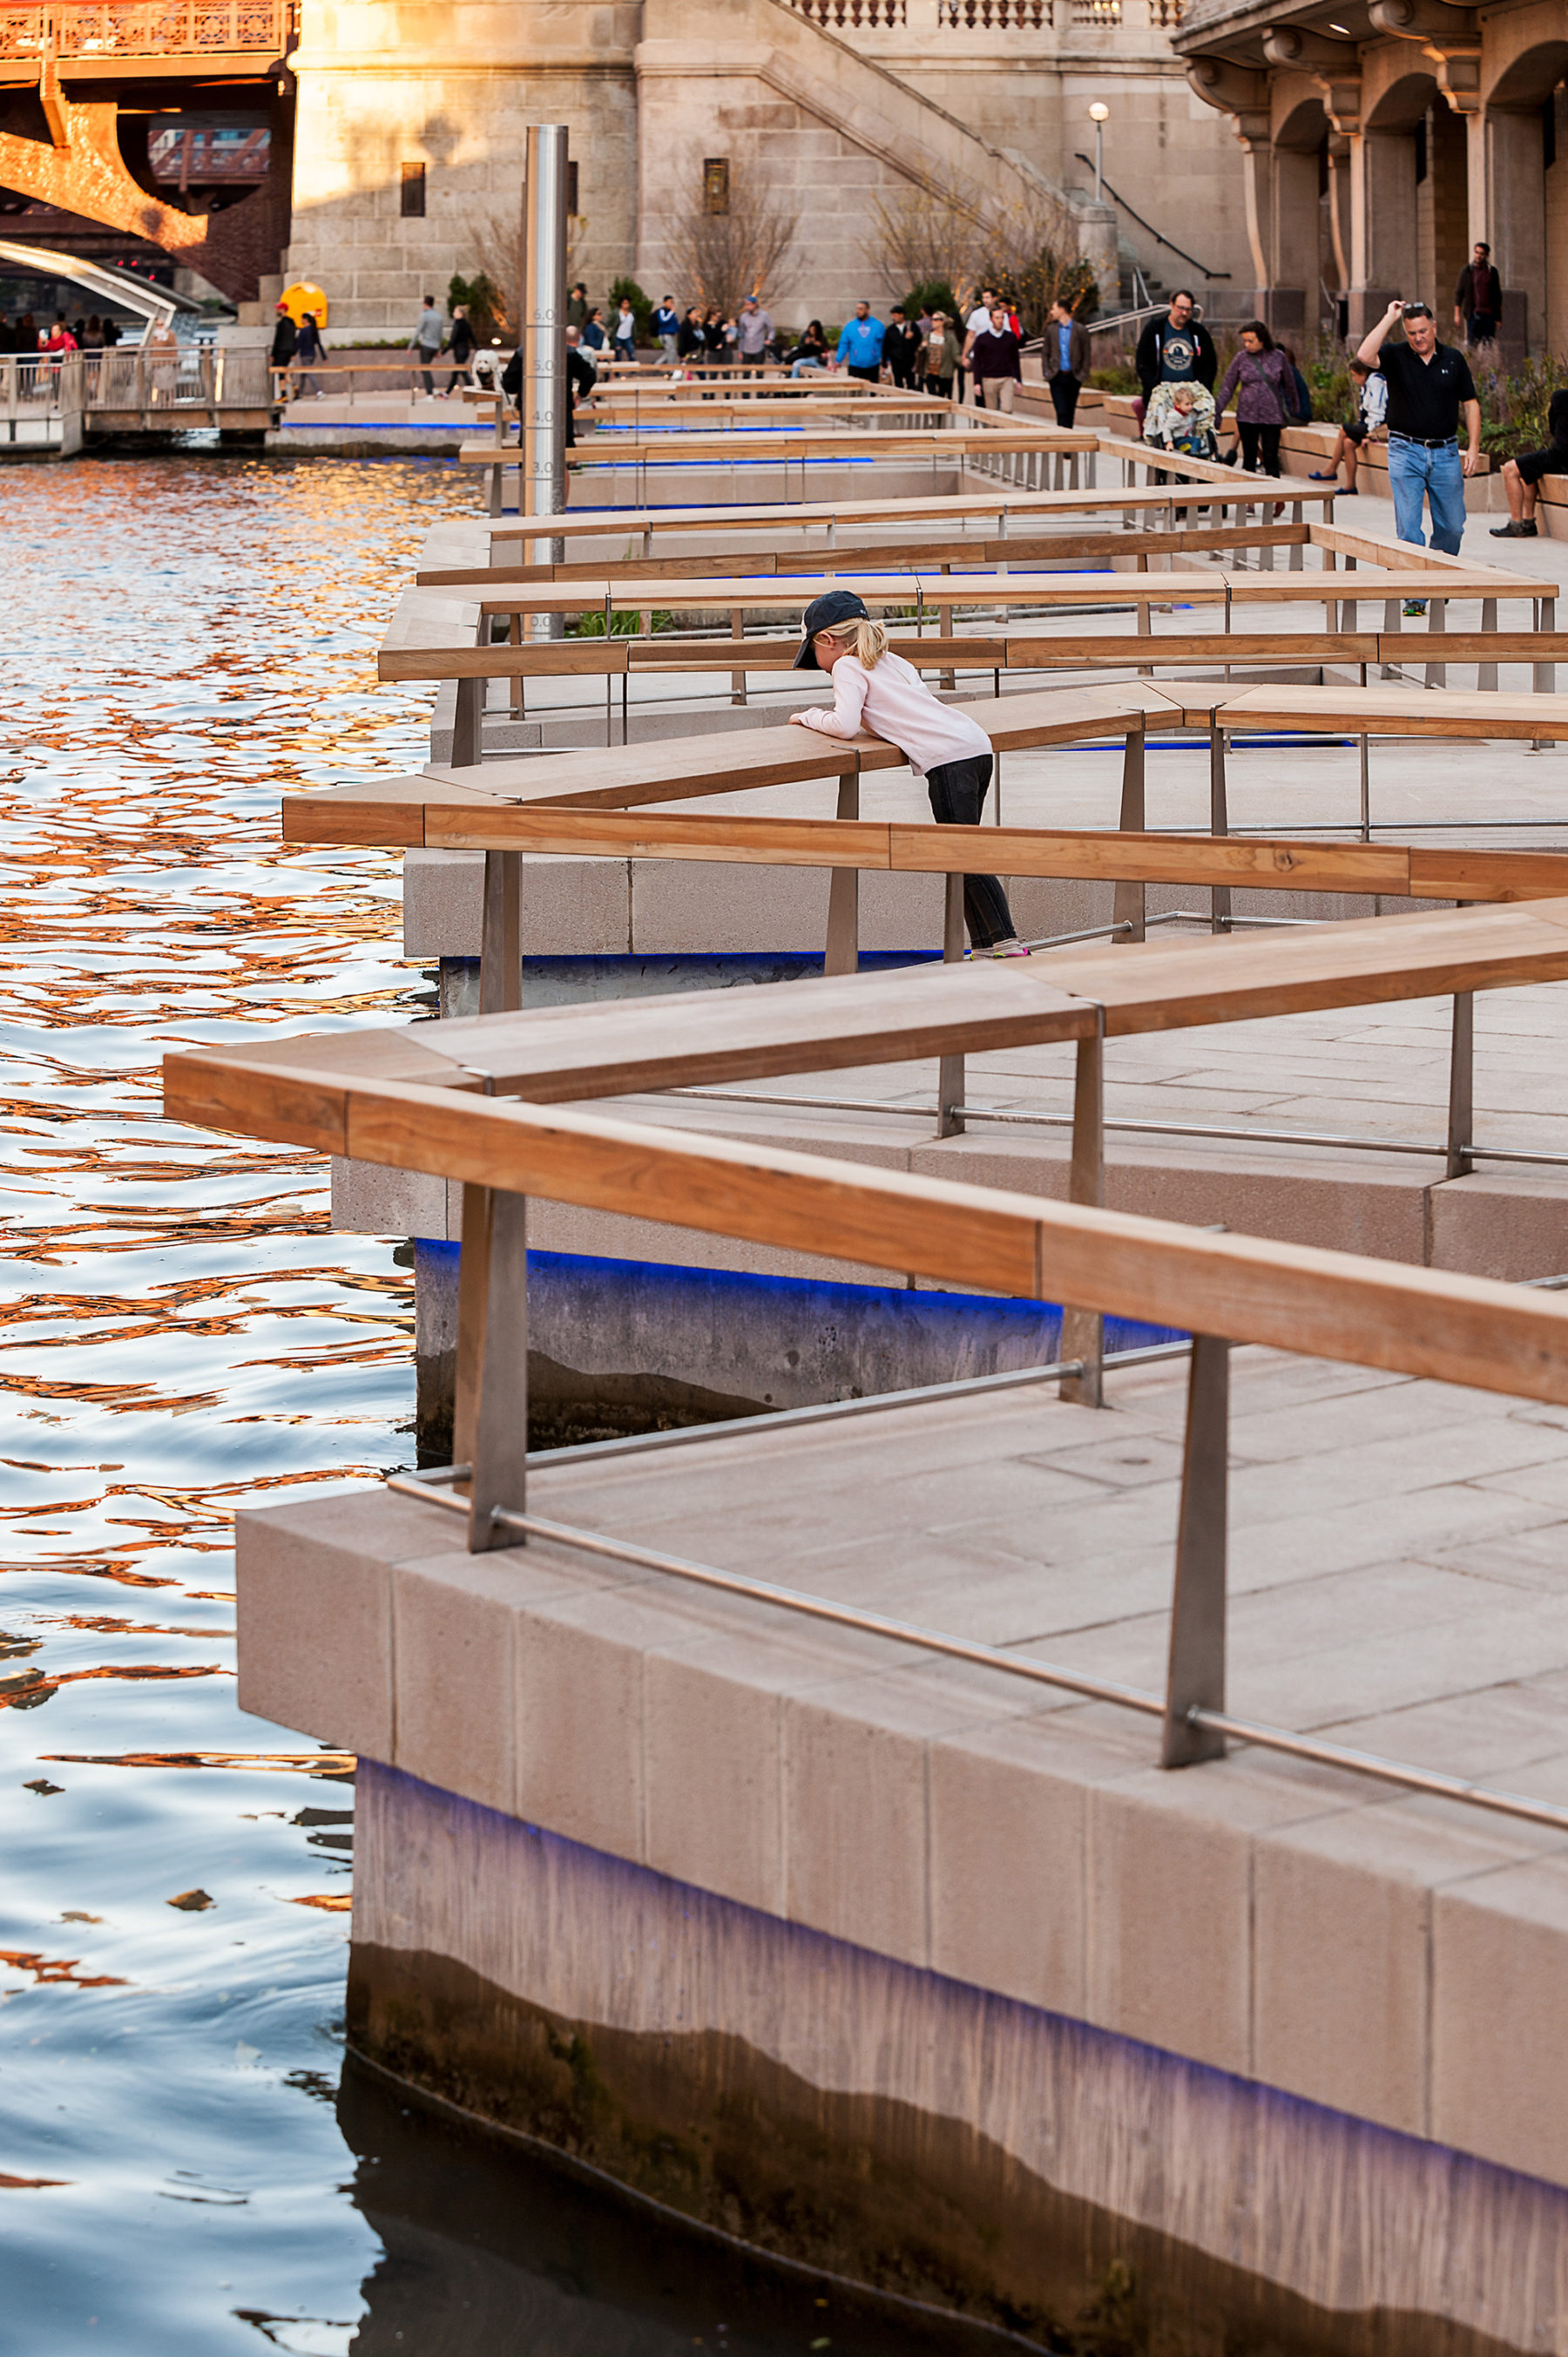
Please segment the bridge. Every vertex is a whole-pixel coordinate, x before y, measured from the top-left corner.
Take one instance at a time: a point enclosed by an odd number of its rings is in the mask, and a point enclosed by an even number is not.
[[[276,268],[288,235],[293,111],[287,61],[298,42],[298,0],[47,0],[47,5],[0,5],[0,91],[6,99],[0,131],[0,185],[38,202],[115,228],[156,245],[237,301],[256,299],[261,275]],[[191,197],[188,168],[180,175],[188,194],[160,189],[148,144],[168,135],[157,118],[194,104],[205,112],[235,109],[265,113],[268,137],[265,176],[231,203],[227,190]]]

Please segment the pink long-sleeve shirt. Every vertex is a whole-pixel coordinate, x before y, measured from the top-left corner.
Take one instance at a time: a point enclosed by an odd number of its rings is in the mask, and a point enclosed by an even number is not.
[[[834,694],[832,708],[811,707],[792,716],[823,735],[851,739],[864,729],[901,749],[917,777],[950,762],[992,752],[991,739],[961,708],[946,705],[931,694],[908,660],[888,651],[869,673],[855,656],[845,656],[834,664],[832,674]]]

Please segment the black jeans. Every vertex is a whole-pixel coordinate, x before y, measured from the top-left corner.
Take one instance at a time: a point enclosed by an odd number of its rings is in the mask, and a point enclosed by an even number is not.
[[[993,758],[989,752],[942,764],[927,771],[927,782],[933,816],[939,823],[977,826],[981,821],[993,768]],[[1015,928],[1002,884],[994,875],[981,874],[963,877],[964,918],[973,949],[983,950],[1015,934]]]
[[[1073,426],[1080,388],[1079,382],[1070,371],[1059,370],[1051,376],[1048,386],[1058,426],[1068,430]]]
[[[953,380],[951,376],[943,377],[928,373],[924,380],[925,391],[931,396],[951,400],[953,393]]]
[[[1280,473],[1280,448],[1283,425],[1250,423],[1239,420],[1238,428],[1240,443],[1243,467],[1249,470],[1257,470],[1261,446],[1262,473],[1277,477]]]

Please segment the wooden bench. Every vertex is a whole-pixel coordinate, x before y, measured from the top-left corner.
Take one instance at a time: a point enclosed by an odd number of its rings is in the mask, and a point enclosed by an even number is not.
[[[445,1086],[428,1068],[322,1068],[317,1040],[281,1041],[267,1060],[216,1049],[165,1060],[165,1112],[172,1120],[434,1174],[465,1188],[453,1464],[390,1484],[463,1517],[470,1553],[534,1542],[552,1553],[578,1551],[746,1600],[829,1624],[841,1624],[1158,1719],[1165,1768],[1192,1768],[1240,1740],[1563,1829],[1563,1807],[1230,1715],[1225,1684],[1230,1347],[1246,1343],[1568,1406],[1568,1302],[1540,1291],[1392,1263],[1187,1228],[1154,1220],[707,1138]],[[1087,1669],[890,1620],[848,1604],[529,1512],[527,1203],[531,1196],[902,1273],[957,1289],[1065,1304],[1063,1357],[1072,1329],[1104,1311],[1191,1332],[1193,1341],[1165,1691],[1149,1694]]]
[[[1568,1405],[1568,1302],[1512,1286],[1119,1215],[1080,1197],[1065,1204],[586,1114],[562,1105],[569,1097],[863,1060],[890,1039],[895,1055],[1067,1038],[1077,1041],[1080,1118],[1102,1068],[1103,1033],[1329,1003],[1359,992],[1372,1000],[1568,974],[1568,904],[1325,928],[1299,941],[1123,952],[1103,976],[1086,961],[886,976],[718,995],[717,1006],[674,998],[175,1052],[164,1060],[166,1117],[459,1181],[465,1186],[455,1461],[445,1479],[467,1483],[468,1544],[478,1551],[526,1535],[526,1200],[528,1195],[890,1270],[962,1289],[1064,1304],[1061,1377],[1070,1398],[1101,1399],[1099,1325],[1107,1311],[1195,1335],[1169,1688],[1164,1706],[1167,1766],[1211,1755],[1236,1727],[1201,1718],[1223,1711],[1224,1512],[1227,1345],[1240,1340]],[[1090,1171],[1075,1150],[1075,1196]]]
[[[869,605],[929,610],[942,638],[951,638],[956,607],[1133,607],[1139,634],[1153,638],[1153,608],[1168,604],[1219,606],[1229,633],[1237,596],[1273,605],[1305,599],[1324,604],[1326,619],[1337,621],[1345,606],[1336,575],[1304,573],[1269,578],[1219,569],[1207,574],[1079,574],[1058,571],[1000,575],[909,574],[773,576],[767,582],[732,576],[698,581],[594,576],[577,581],[521,583],[462,601],[432,590],[405,591],[377,659],[381,679],[526,677],[532,651],[521,644],[522,617],[603,610],[607,640],[615,612],[727,610],[733,645],[744,648],[746,611],[806,604],[829,587],[854,587]],[[1529,598],[1538,621],[1549,627],[1554,609],[1551,584],[1490,568],[1385,575],[1358,574],[1359,597],[1383,597],[1385,630],[1396,633],[1406,596],[1429,600],[1429,630],[1437,630],[1452,597],[1479,598],[1485,627],[1495,627],[1499,601]],[[476,759],[482,707],[478,688],[459,703],[458,719],[459,759]],[[489,643],[490,616],[510,617],[513,644],[499,648]],[[607,656],[580,668],[628,676],[629,662]],[[730,663],[733,702],[746,701],[746,662]],[[1537,686],[1549,687],[1548,665],[1538,664]]]
[[[859,820],[857,779],[842,774],[836,819],[650,813],[541,803],[509,807],[477,795],[403,780],[378,806],[332,794],[288,798],[283,813],[285,840],[484,850],[486,858],[481,1007],[499,1012],[516,1004],[521,963],[521,855],[711,860],[832,869],[824,973],[852,974],[856,963],[860,872],[940,873],[946,877],[943,957],[950,965],[962,957],[962,875],[983,860],[1004,874],[1112,881],[1117,887],[1110,934],[1143,943],[1149,884],[1188,884],[1210,890],[1212,931],[1230,931],[1234,889],[1272,888],[1478,902],[1550,899],[1552,929],[1455,929],[1436,919],[1356,921],[1236,945],[1236,963],[1216,968],[1193,960],[1193,942],[1165,945],[1128,968],[1123,952],[1057,951],[1029,965],[1078,992],[1089,978],[1105,1017],[1095,1039],[1142,1030],[1453,990],[1455,998],[1449,1123],[1443,1151],[1449,1178],[1472,1168],[1472,990],[1568,972],[1568,856],[1230,837],[1226,832],[1222,775],[1212,782],[1213,840],[1150,835],[1143,831],[1142,732],[1133,731],[1122,782],[1123,832],[1005,828],[968,831],[915,822]],[[1102,1072],[1081,1061],[1074,1153],[1075,1187],[1101,1189],[1103,1154]],[[924,1050],[940,1055],[936,1135],[954,1135],[965,1125],[962,1047]],[[861,1061],[900,1060],[894,1047]],[[1510,962],[1519,952],[1536,961],[1528,973]],[[902,1036],[889,1015],[888,1040]]]
[[[835,545],[838,532],[937,519],[954,524],[996,518],[996,537],[1007,538],[1012,516],[1034,522],[1048,517],[1094,513],[1130,515],[1141,509],[1210,507],[1218,504],[1207,486],[1178,483],[1158,487],[1026,492],[1004,486],[998,494],[976,493],[727,507],[694,506],[642,510],[569,511],[548,518],[548,535],[557,539],[642,535],[645,554],[652,555],[654,540],[696,532],[778,534],[822,527],[824,548]],[[446,586],[505,573],[497,561],[497,551],[537,539],[545,526],[540,522],[499,522],[489,519],[489,567],[419,571],[414,577],[418,586]],[[1325,506],[1334,496],[1332,486],[1292,486],[1291,505],[1298,510],[1316,501]]]

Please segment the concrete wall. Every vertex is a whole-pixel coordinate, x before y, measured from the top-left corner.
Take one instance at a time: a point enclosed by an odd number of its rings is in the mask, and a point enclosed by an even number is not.
[[[703,157],[722,154],[808,221],[789,286],[778,297],[786,317],[843,317],[863,289],[884,300],[888,291],[867,250],[867,198],[926,174],[937,187],[970,186],[1005,199],[1028,186],[1030,172],[1087,190],[1089,177],[1072,153],[1090,145],[1089,101],[1110,93],[1106,171],[1134,207],[1215,269],[1242,269],[1235,201],[1240,162],[1223,127],[1187,91],[1152,0],[1126,0],[1121,27],[1067,27],[1071,0],[1060,0],[1061,28],[970,27],[940,22],[935,0],[909,0],[897,29],[824,26],[789,0],[480,0],[456,11],[428,0],[305,0],[297,81],[293,239],[285,269],[327,287],[337,325],[394,334],[410,328],[423,296],[494,259],[518,211],[527,123],[566,121],[579,175],[579,214],[570,260],[596,297],[628,270],[656,296],[672,278],[669,222],[697,193]],[[426,216],[402,219],[399,189],[404,163],[425,165]],[[1120,226],[1148,268],[1189,274],[1123,215]]]
[[[302,46],[294,62],[298,82],[293,232],[286,271],[323,285],[332,300],[334,326],[410,333],[426,292],[444,301],[452,273],[471,274],[504,242],[518,220],[529,122],[566,121],[578,169],[580,223],[571,254],[575,269],[605,288],[635,252],[637,194],[636,90],[631,60],[642,11],[632,0],[480,0],[457,11],[430,0],[305,0]],[[401,166],[425,164],[425,218],[401,218]]]

